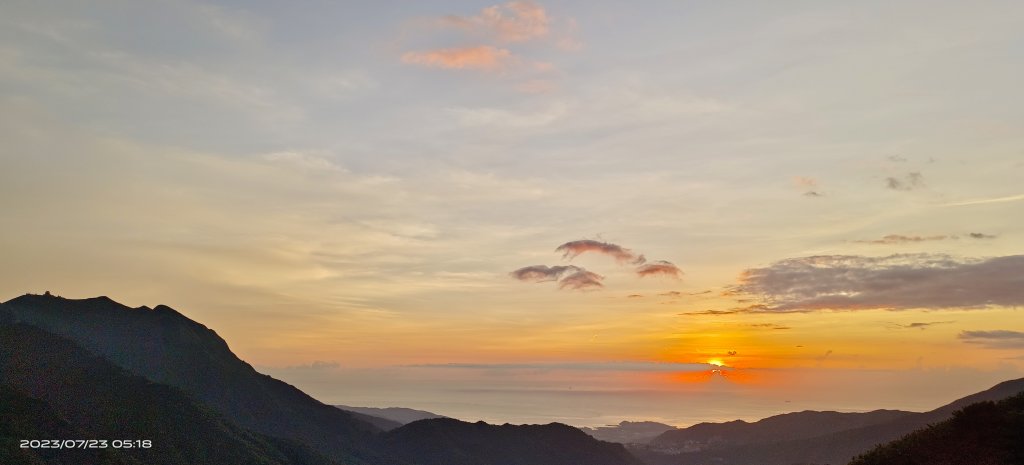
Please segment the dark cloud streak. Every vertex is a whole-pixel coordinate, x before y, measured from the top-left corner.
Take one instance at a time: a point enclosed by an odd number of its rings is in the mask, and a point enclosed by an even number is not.
[[[781,261],[764,268],[749,269],[742,274],[735,292],[756,297],[765,305],[744,310],[748,312],[798,312],[822,310],[897,309],[972,309],[996,306],[1024,306],[1024,255],[1005,256],[982,259],[966,259],[934,254],[898,254],[883,257],[845,256],[839,255],[804,257]]]
[[[1019,349],[1024,348],[1024,332],[1005,330],[977,330],[973,331],[962,331],[957,337],[966,343],[977,344],[990,348],[1003,349]]]
[[[894,244],[913,243],[929,241],[938,241],[950,239],[955,239],[955,236],[938,235],[934,236],[908,236],[904,235],[890,234],[879,239],[871,240],[857,240],[852,242],[870,244],[878,244],[883,245]]]
[[[580,271],[582,268],[570,265],[566,266],[558,266],[534,265],[517,269],[509,274],[514,278],[521,281],[540,282],[555,281],[561,278],[565,273]]]
[[[592,240],[578,240],[564,243],[556,248],[555,251],[563,253],[563,258],[572,259],[584,253],[593,252],[608,255],[614,258],[620,263],[627,263],[639,265],[646,262],[645,256],[636,254],[630,250],[616,244]]]
[[[919,172],[910,172],[901,178],[893,177],[886,177],[886,186],[888,189],[900,191],[910,191],[924,186],[923,175]]]

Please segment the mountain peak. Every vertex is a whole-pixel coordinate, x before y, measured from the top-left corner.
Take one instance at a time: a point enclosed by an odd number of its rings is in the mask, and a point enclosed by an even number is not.
[[[71,299],[46,291],[42,294],[27,293],[6,302],[4,304],[51,308],[58,307],[64,307],[70,304],[82,309],[116,308],[119,309],[129,309],[131,308],[116,301],[105,295],[80,299]]]
[[[48,295],[28,294],[5,303],[1,312],[13,316],[13,320],[68,339],[135,375],[182,390],[240,426],[261,433],[300,441],[327,455],[346,458],[355,463],[370,462],[380,452],[373,449],[379,429],[340,410],[323,404],[288,384],[259,373],[231,352],[226,342],[214,331],[165,305],[131,308],[104,297],[69,299]]]

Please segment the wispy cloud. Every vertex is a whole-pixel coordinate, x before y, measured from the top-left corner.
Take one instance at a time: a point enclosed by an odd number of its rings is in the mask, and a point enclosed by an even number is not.
[[[682,276],[683,272],[675,265],[667,261],[660,260],[655,262],[642,265],[637,268],[636,272],[638,276],[643,277],[657,275],[663,275],[678,278]]]
[[[919,172],[911,172],[901,177],[886,177],[886,186],[888,189],[902,191],[910,191],[924,186],[924,180],[923,175]]]
[[[796,186],[804,191],[804,196],[811,197],[820,197],[824,195],[818,190],[818,181],[813,178],[801,176],[797,176],[792,180]]]
[[[431,67],[450,69],[463,69],[489,71],[501,70],[515,60],[510,50],[484,45],[470,47],[442,49],[422,52],[408,52],[402,55],[401,59],[404,63],[421,65]]]
[[[696,311],[688,312],[681,313],[680,315],[711,315],[715,316],[724,315],[729,315],[741,313],[744,313],[748,310],[745,308],[738,308],[734,309],[730,309],[724,310],[712,309]]]
[[[775,330],[787,330],[792,328],[788,326],[779,325],[771,323],[757,323],[755,324],[749,324],[750,327],[761,328]]]
[[[427,364],[411,365],[407,367],[439,369],[495,370],[557,370],[635,372],[665,372],[704,371],[708,370],[708,364],[704,363],[641,362],[622,361],[618,362],[586,362],[519,363],[503,363],[491,364],[469,363]]]
[[[348,172],[329,158],[326,154],[317,152],[293,151],[282,151],[265,154],[262,158],[268,161],[278,163],[285,164],[304,169],[323,171],[327,171]]]
[[[554,281],[559,279],[567,273],[581,271],[582,268],[570,265],[566,266],[556,266],[534,265],[518,269],[510,273],[512,277],[518,280],[523,281],[539,282]]]
[[[890,234],[879,239],[869,240],[857,240],[852,242],[870,244],[880,244],[884,245],[895,244],[913,243],[929,241],[938,241],[950,239],[955,239],[955,236],[940,235],[930,236],[910,236],[894,234]]]
[[[315,361],[308,364],[300,365],[295,365],[286,367],[283,369],[290,370],[324,370],[337,369],[341,368],[340,363],[333,361]]]
[[[990,348],[1003,349],[1019,349],[1024,348],[1024,332],[1008,330],[977,330],[973,331],[962,331],[957,337],[966,343],[977,344]]]
[[[979,199],[957,202],[945,204],[944,206],[966,206],[984,204],[995,203],[1012,202],[1024,200],[1024,194],[1016,195],[983,199]]]
[[[614,258],[620,263],[642,264],[647,261],[644,256],[636,254],[630,250],[616,244],[592,240],[578,240],[564,243],[556,248],[555,251],[563,253],[563,258],[572,259],[584,253],[593,252],[610,256]]]
[[[966,309],[996,306],[1024,306],[1024,255],[1005,256],[981,259],[968,259],[936,254],[899,254],[883,257],[845,256],[839,255],[805,257],[784,260],[763,268],[748,269],[741,276],[736,292],[757,297],[763,302],[763,308],[752,308],[748,311],[786,312],[791,311],[924,308],[931,309]]]
[[[935,325],[948,324],[955,323],[951,320],[949,321],[918,322],[914,322],[907,324],[890,323],[889,327],[896,329],[896,328],[903,329],[916,329],[923,330]]]
[[[526,94],[542,94],[550,92],[558,88],[558,83],[551,79],[532,79],[516,84],[516,90]]]

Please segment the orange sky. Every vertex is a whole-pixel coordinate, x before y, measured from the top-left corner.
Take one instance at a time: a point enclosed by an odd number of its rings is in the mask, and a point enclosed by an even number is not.
[[[640,7],[609,2],[414,3],[405,6],[329,4],[314,9],[272,4],[177,2],[155,5],[0,5],[0,251],[0,297],[47,291],[74,298],[104,295],[133,306],[167,304],[217,331],[243,359],[330,402],[379,406],[400,405],[502,422],[553,419],[578,424],[657,417],[675,424],[810,408],[927,408],[1024,373],[1024,259],[1022,78],[1020,2],[921,2],[839,4],[652,2]]]

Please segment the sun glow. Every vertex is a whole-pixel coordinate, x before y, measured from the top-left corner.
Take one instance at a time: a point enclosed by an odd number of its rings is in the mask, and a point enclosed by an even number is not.
[[[707,361],[708,364],[720,367],[724,365],[723,361],[719,359],[711,359]]]

